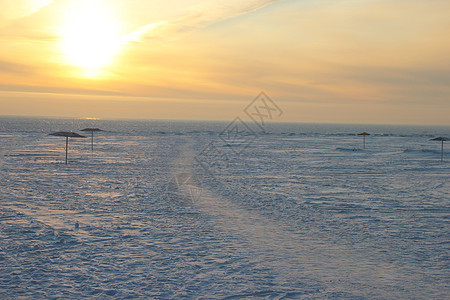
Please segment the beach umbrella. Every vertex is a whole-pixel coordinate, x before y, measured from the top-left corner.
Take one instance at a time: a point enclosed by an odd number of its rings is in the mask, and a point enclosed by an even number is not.
[[[444,145],[444,141],[450,141],[450,139],[445,137],[439,137],[429,140],[432,141],[441,141],[441,161],[443,161],[443,153]]]
[[[366,136],[369,136],[370,134],[366,132],[362,132],[364,133],[359,133],[358,136],[363,136],[363,149],[365,149],[365,140]]]
[[[68,141],[69,137],[74,138],[85,138],[87,137],[73,132],[55,132],[55,133],[48,134],[54,136],[59,136],[66,137],[66,149],[65,164],[69,163],[68,162]]]
[[[94,138],[94,132],[104,131],[98,128],[86,128],[81,130],[81,131],[87,132],[91,132],[91,148],[92,152],[94,150],[94,146],[93,142]]]

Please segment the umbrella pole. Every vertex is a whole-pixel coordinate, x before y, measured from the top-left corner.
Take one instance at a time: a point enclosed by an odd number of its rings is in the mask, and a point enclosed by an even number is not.
[[[442,142],[441,147],[441,163],[443,160],[443,153],[444,145],[444,141],[440,141]]]
[[[94,149],[93,139],[94,133],[95,132],[91,131],[91,151],[95,150]]]
[[[68,162],[68,137],[66,137],[66,150],[65,163],[67,166]]]
[[[365,135],[363,135],[363,149],[365,149]]]

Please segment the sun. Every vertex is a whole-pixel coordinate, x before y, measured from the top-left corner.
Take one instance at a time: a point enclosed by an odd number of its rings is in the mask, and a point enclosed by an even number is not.
[[[86,1],[76,1],[73,6],[69,8],[65,19],[64,24],[61,28],[61,43],[62,49],[66,63],[76,66],[82,69],[85,75],[93,77],[102,73],[102,70],[112,64],[122,45],[121,40],[118,23],[108,9],[109,8],[100,1],[88,0]]]

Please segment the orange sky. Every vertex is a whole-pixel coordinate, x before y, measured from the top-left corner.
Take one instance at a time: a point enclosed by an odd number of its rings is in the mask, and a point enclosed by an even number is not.
[[[316,122],[433,124],[450,125],[450,35],[450,2],[441,0],[355,0],[351,1],[325,0],[270,1],[266,0],[192,1],[167,0],[163,1],[75,0],[0,0],[0,115],[167,119],[230,120],[237,114],[261,91],[265,91],[285,111],[281,121]]]

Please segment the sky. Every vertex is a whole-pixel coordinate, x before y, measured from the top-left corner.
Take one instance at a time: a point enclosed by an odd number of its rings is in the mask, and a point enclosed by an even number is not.
[[[263,90],[284,111],[281,122],[406,124],[450,125],[450,0],[231,0],[225,1],[179,0],[0,0],[0,115],[91,118],[172,119],[199,120],[232,120]]]

